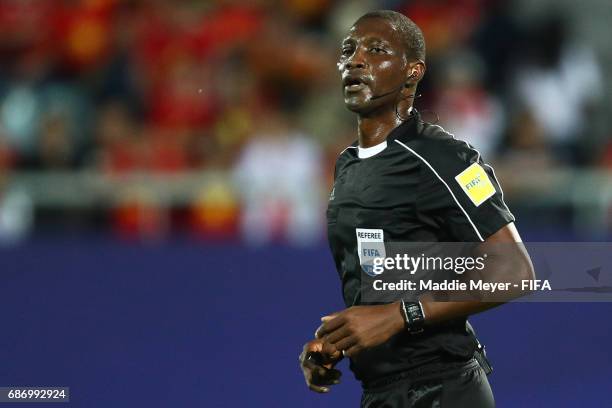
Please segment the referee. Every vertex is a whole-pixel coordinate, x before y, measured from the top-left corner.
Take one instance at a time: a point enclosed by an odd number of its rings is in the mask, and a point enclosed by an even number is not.
[[[495,403],[486,375],[490,368],[466,316],[494,307],[500,303],[473,301],[437,302],[423,295],[418,302],[401,301],[374,305],[364,304],[361,291],[362,254],[357,251],[365,241],[378,240],[383,245],[395,242],[476,242],[478,249],[488,254],[486,273],[501,271],[517,281],[533,278],[533,269],[492,168],[484,163],[478,151],[444,131],[441,127],[424,122],[412,106],[417,85],[425,73],[425,44],[421,30],[407,16],[391,11],[373,11],[359,18],[343,41],[338,67],[341,72],[344,98],[347,108],[358,115],[358,140],[338,156],[327,214],[329,244],[342,285],[346,309],[323,317],[315,339],[305,345],[299,360],[310,390],[323,393],[339,382],[341,372],[333,367],[344,357],[350,358],[350,368],[363,385],[362,407],[406,408],[411,407],[494,407]],[[466,183],[477,187],[465,190]]]

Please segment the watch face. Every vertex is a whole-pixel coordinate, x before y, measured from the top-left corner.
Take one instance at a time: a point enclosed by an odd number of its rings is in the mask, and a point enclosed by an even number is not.
[[[406,304],[405,308],[408,321],[407,327],[409,332],[412,334],[416,334],[424,331],[423,326],[424,322],[424,318],[422,312],[420,304],[416,303],[411,303],[407,305]]]
[[[414,317],[419,318],[421,314],[420,311],[420,306],[417,304],[413,303],[408,305],[408,311],[412,316],[410,317]]]

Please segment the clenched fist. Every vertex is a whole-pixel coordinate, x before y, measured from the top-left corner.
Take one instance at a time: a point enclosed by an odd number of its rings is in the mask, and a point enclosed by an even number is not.
[[[320,339],[315,339],[305,344],[302,352],[299,358],[300,364],[307,384],[310,390],[321,393],[329,392],[329,386],[338,384],[341,376],[341,372],[333,368],[342,358],[342,354],[331,345]]]

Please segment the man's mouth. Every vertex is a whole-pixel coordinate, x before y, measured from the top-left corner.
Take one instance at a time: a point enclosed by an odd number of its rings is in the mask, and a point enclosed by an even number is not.
[[[344,84],[344,88],[346,92],[356,92],[360,91],[366,87],[366,85],[362,80],[355,78],[354,79],[350,79],[346,80]]]
[[[344,89],[348,92],[355,92],[360,91],[367,86],[366,85],[363,81],[362,81],[358,79],[349,79],[344,86]]]

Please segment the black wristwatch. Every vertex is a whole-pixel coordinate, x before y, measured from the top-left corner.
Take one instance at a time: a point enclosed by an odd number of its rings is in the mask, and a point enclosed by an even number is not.
[[[414,334],[420,333],[424,331],[425,318],[422,306],[421,306],[420,302],[408,302],[408,303],[401,299],[401,309],[405,324],[406,329],[409,333]]]

